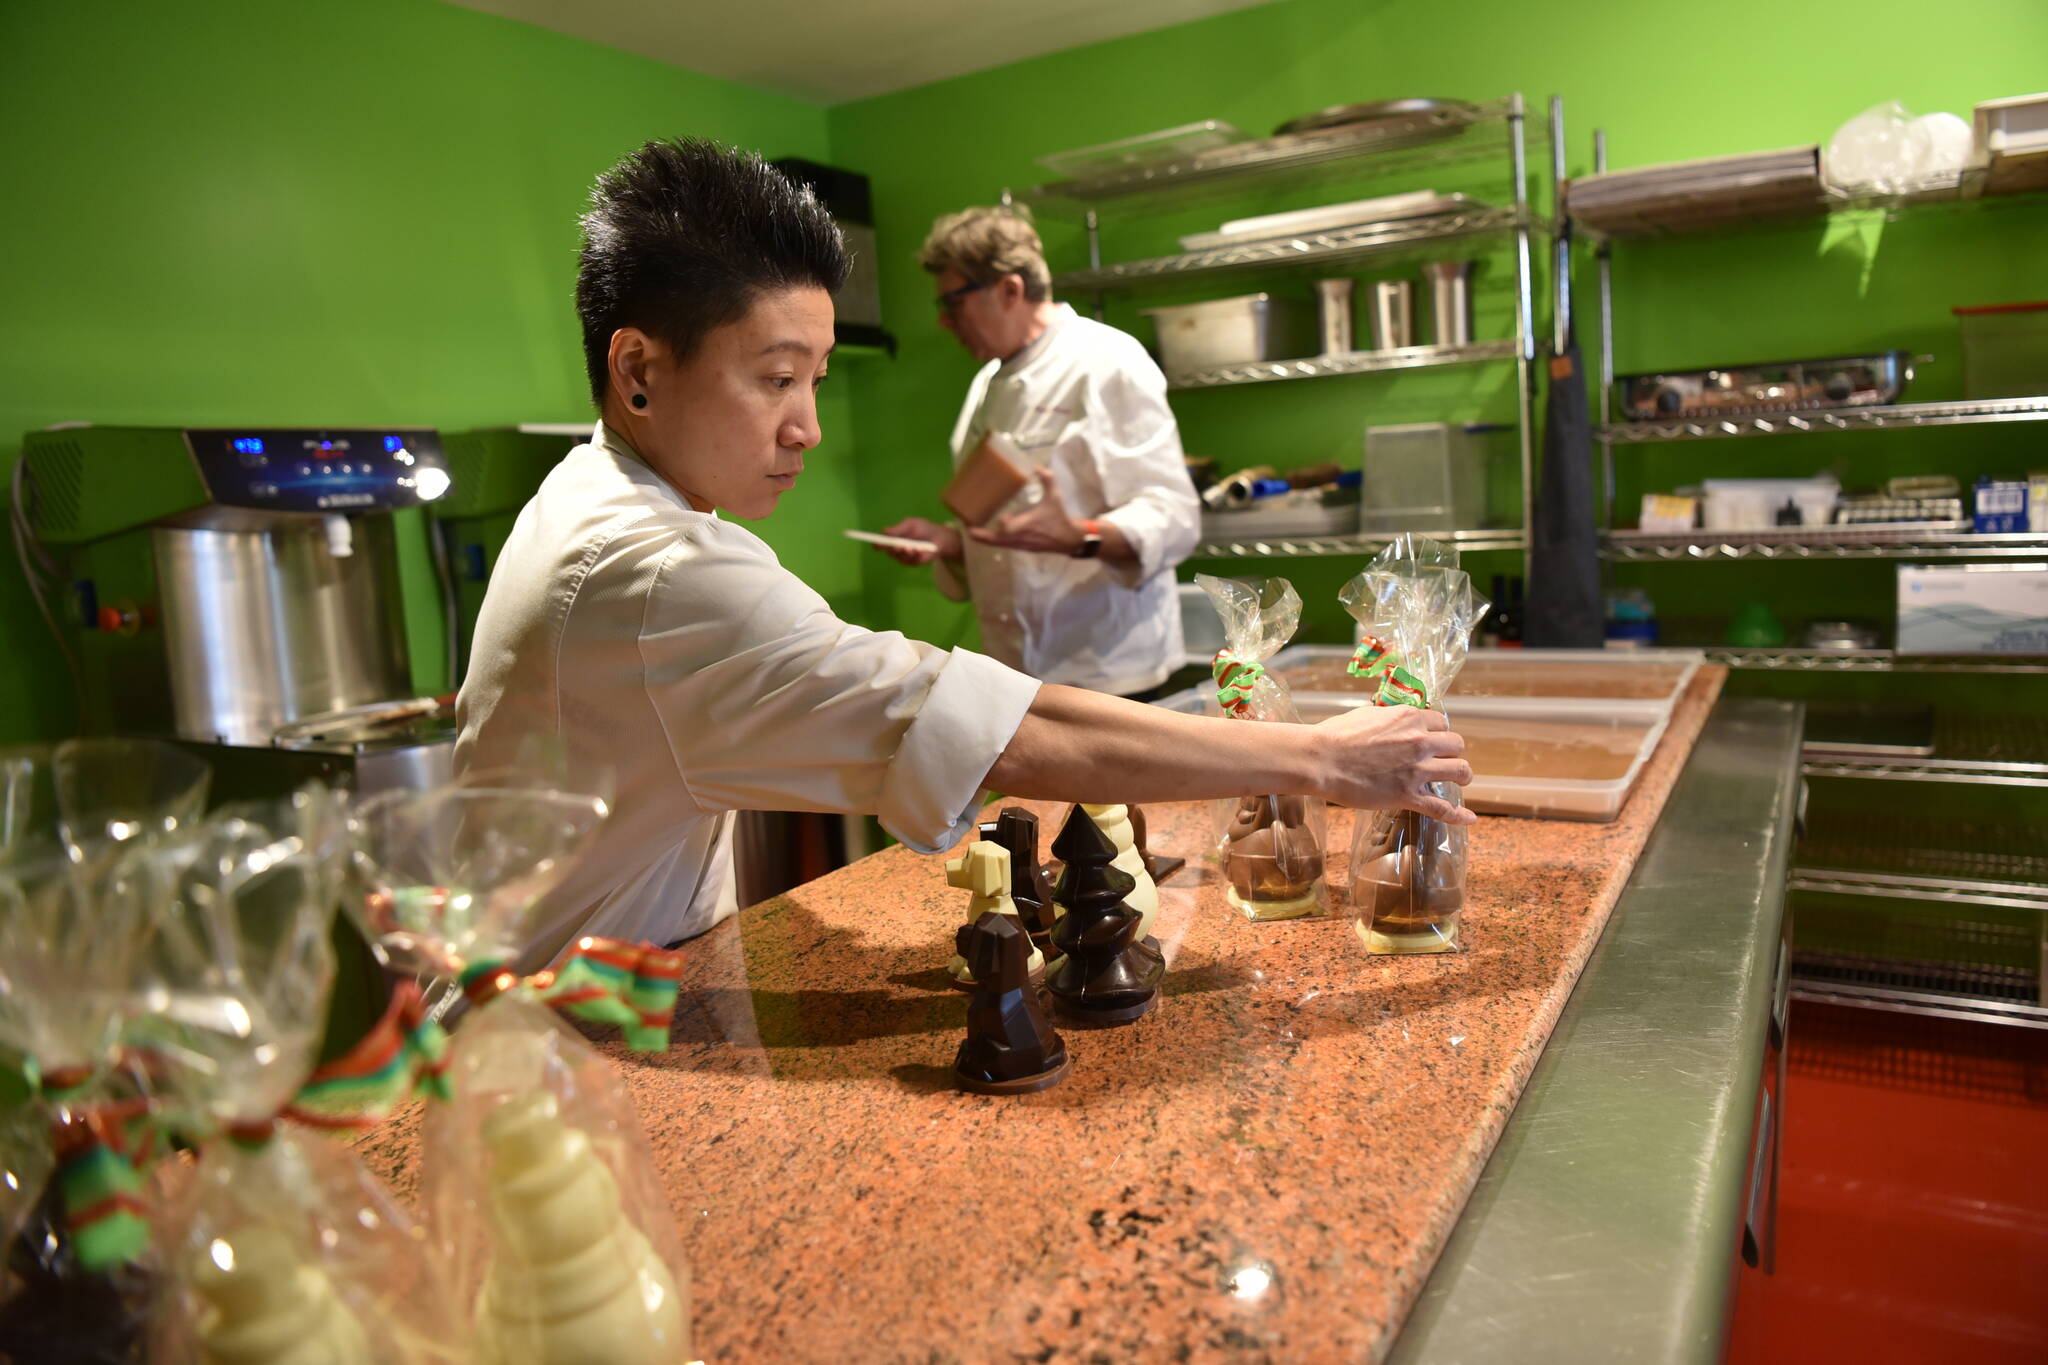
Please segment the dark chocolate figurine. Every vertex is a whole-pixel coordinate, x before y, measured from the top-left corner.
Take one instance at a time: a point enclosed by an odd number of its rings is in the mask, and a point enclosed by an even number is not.
[[[1049,884],[1039,860],[1039,828],[1036,814],[1021,807],[1009,806],[1002,809],[997,821],[980,825],[980,838],[998,843],[1009,851],[1012,873],[1011,900],[1026,931],[1049,965],[1058,954],[1050,941],[1050,932],[1058,916]]]
[[[1021,1094],[1046,1089],[1064,1080],[1070,1066],[1064,1044],[1045,1018],[1027,972],[1031,941],[1013,917],[990,911],[956,932],[956,947],[971,969],[974,981],[967,1016],[968,1033],[955,1056],[954,1077],[961,1089],[987,1094]]]
[[[1136,884],[1132,877],[1111,865],[1118,850],[1085,810],[1074,806],[1053,845],[1064,866],[1053,898],[1064,912],[1052,932],[1053,943],[1063,957],[1048,974],[1047,987],[1062,1020],[1084,1026],[1103,1026],[1131,1022],[1153,1009],[1164,968],[1161,953],[1137,940],[1142,915],[1123,900]]]
[[[1128,809],[1134,832],[1136,846],[1155,885],[1160,884],[1186,866],[1186,858],[1168,855],[1155,855],[1149,851],[1146,817],[1142,807],[1131,804]]]

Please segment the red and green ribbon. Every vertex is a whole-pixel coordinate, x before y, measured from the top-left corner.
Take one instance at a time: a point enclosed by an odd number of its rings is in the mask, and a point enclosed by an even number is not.
[[[82,1068],[51,1072],[42,1078],[43,1093],[57,1108],[49,1130],[55,1163],[54,1176],[74,1254],[82,1268],[98,1273],[136,1259],[149,1247],[150,1235],[142,1172],[152,1153],[155,1134],[148,1122],[150,1106],[146,1099],[74,1103],[70,1100],[87,1085],[90,1075]]]
[[[561,1011],[588,1022],[619,1027],[631,1051],[658,1052],[668,1047],[682,971],[681,953],[609,938],[584,937],[555,971],[553,984],[537,988],[542,998]]]
[[[1257,682],[1265,676],[1266,671],[1262,663],[1241,658],[1227,647],[1218,651],[1212,663],[1212,674],[1218,687],[1217,698],[1220,706],[1229,714],[1245,718],[1251,712],[1250,700]]]
[[[1401,656],[1387,641],[1367,634],[1357,647],[1347,667],[1349,674],[1379,684],[1372,703],[1379,706],[1404,705],[1425,708],[1429,705],[1426,685],[1404,667]]]
[[[365,1131],[376,1127],[417,1093],[447,1098],[445,1071],[448,1037],[437,1021],[429,1017],[417,985],[407,980],[394,988],[384,1016],[349,1052],[315,1070],[283,1113],[297,1122],[328,1131]]]
[[[500,964],[482,963],[467,970],[462,977],[463,990],[474,1006],[509,990],[526,989],[565,1014],[592,1023],[620,1028],[630,1050],[652,1053],[667,1048],[680,982],[683,958],[677,952],[610,938],[586,936],[554,968],[522,978]]]

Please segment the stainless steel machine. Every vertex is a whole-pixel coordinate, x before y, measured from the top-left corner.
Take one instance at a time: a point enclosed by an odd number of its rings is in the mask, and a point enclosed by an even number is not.
[[[446,780],[452,751],[452,713],[446,699],[420,693],[453,691],[439,674],[448,636],[437,608],[434,556],[418,512],[450,487],[438,435],[429,429],[184,429],[83,426],[35,432],[26,436],[14,510],[32,583],[75,671],[82,730],[171,737],[206,749],[220,795],[261,794],[316,775],[363,791]]]

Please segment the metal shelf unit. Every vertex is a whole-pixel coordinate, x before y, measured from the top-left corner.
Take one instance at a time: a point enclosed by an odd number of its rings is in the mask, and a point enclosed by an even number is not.
[[[1169,379],[1168,387],[1175,390],[1213,387],[1507,361],[1517,359],[1520,344],[1513,339],[1458,346],[1417,346],[1384,351],[1358,352],[1293,360],[1248,363],[1177,375]]]
[[[1841,755],[1807,757],[1802,766],[1805,776],[1878,780],[1943,782],[1993,786],[2048,787],[2048,721],[2026,717],[1988,720],[1977,716],[1943,716],[1938,720],[1933,756],[1924,758],[1888,758]],[[2048,882],[2048,853],[2044,853],[2041,881]],[[2037,671],[2048,672],[2048,662]]]
[[[2011,559],[2048,557],[2048,534],[1979,534],[1968,531],[1968,523],[1936,523],[1917,526],[1844,526],[1789,528],[1779,531],[1709,532],[1653,534],[1631,531],[1611,531],[1602,536],[1602,557],[1614,562],[1722,562],[1749,559],[1772,560],[1844,560]]]
[[[1603,393],[1600,441],[1613,444],[1641,444],[1838,431],[1862,431],[2025,422],[2048,420],[2048,396],[1901,404],[1795,412],[1787,411],[1722,417],[1607,423],[1606,418],[1611,395]],[[1604,352],[1603,381],[1607,390],[1612,389],[1611,355]]]
[[[1815,999],[2048,1028],[2048,836],[2032,826],[1958,825],[1931,818],[1861,816],[1816,819],[1808,828],[1787,884],[1790,891],[1843,899],[1802,908],[1801,918],[1820,921],[1819,942],[1794,954],[1795,991]]]
[[[1851,650],[1828,650],[1789,648],[1754,649],[1711,646],[1706,646],[1708,661],[1738,669],[1801,672],[2020,674],[2048,674],[2048,656],[1930,656],[1900,655],[1889,649]]]
[[[1175,159],[1037,187],[1023,197],[1047,209],[1080,211],[1086,234],[1088,268],[1054,275],[1060,290],[1093,295],[1098,317],[1106,293],[1258,270],[1324,267],[1402,254],[1427,253],[1460,241],[1504,236],[1513,244],[1516,321],[1512,337],[1454,347],[1415,347],[1238,365],[1169,378],[1176,390],[1513,361],[1516,368],[1521,524],[1532,524],[1536,428],[1534,369],[1537,347],[1531,237],[1549,228],[1530,201],[1530,150],[1547,142],[1551,152],[1550,203],[1558,206],[1564,170],[1562,100],[1550,98],[1547,140],[1540,122],[1532,129],[1526,100],[1518,93],[1488,103],[1300,135],[1239,143]],[[1163,207],[1187,207],[1208,195],[1340,174],[1385,180],[1447,164],[1500,163],[1510,178],[1510,203],[1427,219],[1405,220],[1105,265],[1102,258],[1102,214],[1113,205],[1133,214]],[[1248,539],[1201,547],[1197,552],[1219,558],[1368,553],[1379,541],[1366,537]],[[1523,531],[1475,533],[1488,548],[1527,548]],[[1563,268],[1557,272],[1559,330],[1569,301]]]
[[[1241,540],[1203,542],[1194,549],[1191,558],[1291,558],[1337,556],[1370,556],[1391,541],[1392,534],[1382,535],[1248,538]],[[1526,536],[1518,529],[1443,532],[1432,537],[1463,552],[1526,550]]]

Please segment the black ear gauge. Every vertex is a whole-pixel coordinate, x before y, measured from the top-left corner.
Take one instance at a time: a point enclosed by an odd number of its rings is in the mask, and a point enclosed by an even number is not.
[[[648,397],[643,393],[635,393],[631,399],[631,405],[636,409],[645,409],[648,404]]]

